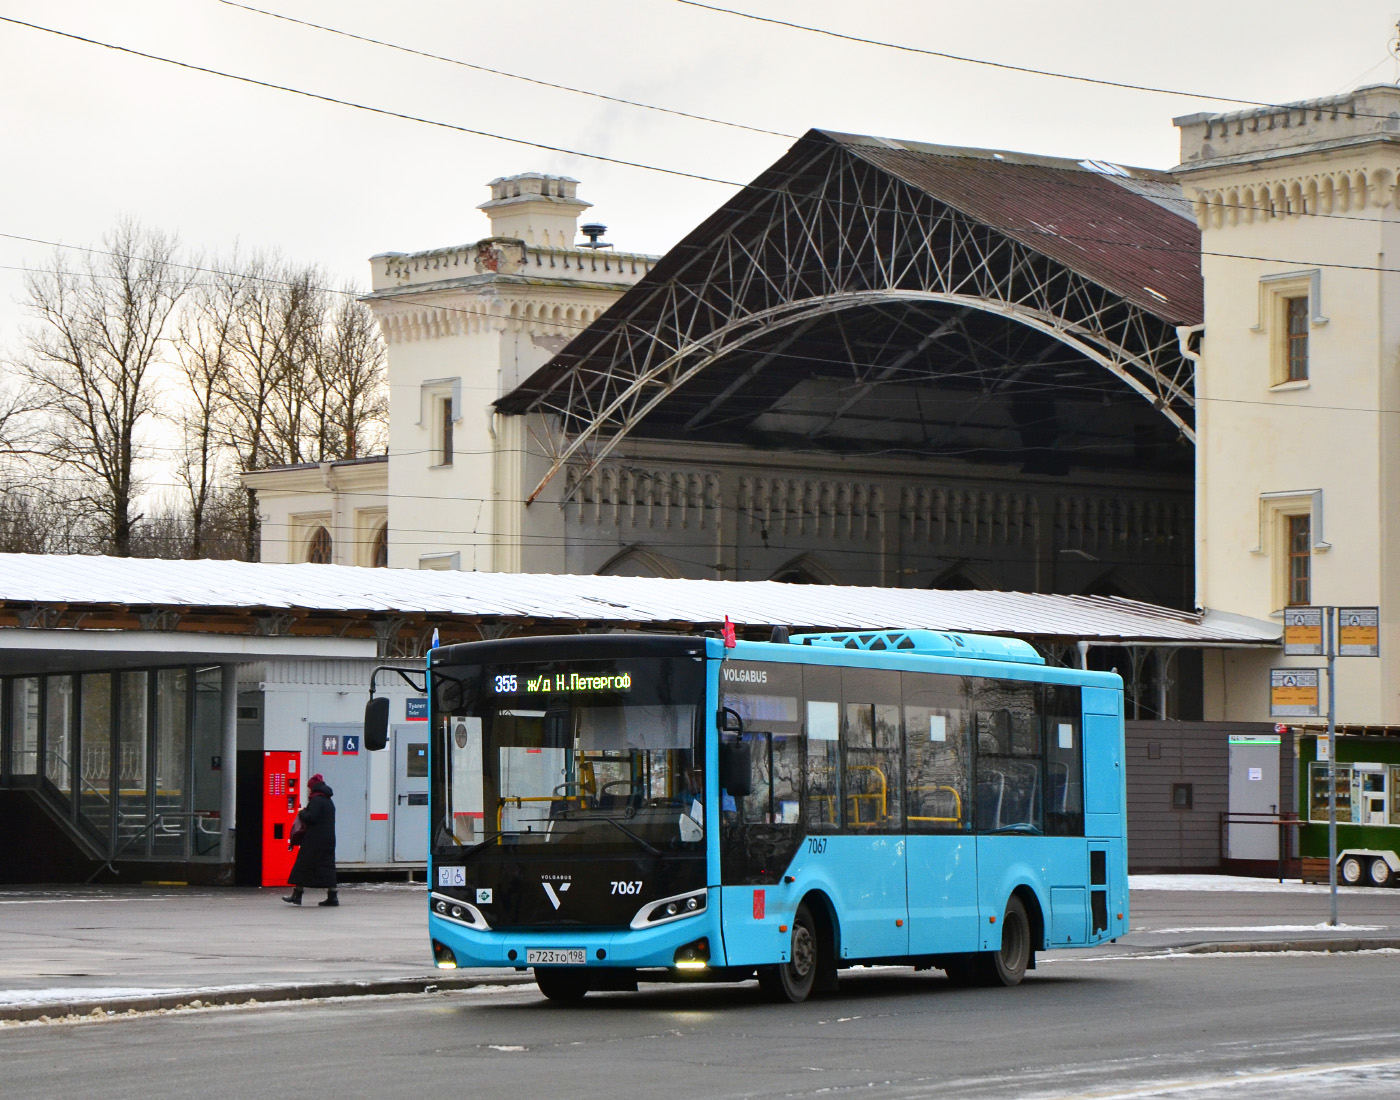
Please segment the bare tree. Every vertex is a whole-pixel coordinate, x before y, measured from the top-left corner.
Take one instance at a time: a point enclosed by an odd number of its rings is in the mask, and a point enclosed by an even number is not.
[[[41,401],[45,413],[37,448],[58,466],[90,475],[95,489],[87,503],[102,516],[109,551],[121,557],[130,554],[135,517],[131,513],[139,488],[136,469],[147,453],[140,434],[145,420],[154,414],[156,366],[164,346],[167,322],[191,281],[190,273],[176,262],[177,242],[173,237],[126,220],[104,238],[105,250],[89,252],[75,262],[59,250],[52,270],[29,271],[25,279],[30,311],[40,324],[26,336],[28,354],[22,370]]]
[[[218,483],[224,467],[219,425],[228,386],[234,315],[228,308],[224,282],[203,283],[193,289],[178,322],[175,343],[178,363],[189,401],[180,403],[177,422],[182,434],[182,446],[175,473],[182,486],[188,505],[188,541],[184,551],[192,559],[207,556],[206,528],[212,500],[218,493]]]
[[[371,315],[347,290],[343,297],[324,288],[325,275],[316,267],[294,266],[264,255],[243,264],[219,265],[237,273],[221,277],[213,307],[228,314],[227,361],[218,419],[222,440],[241,470],[354,457],[382,443],[387,416],[384,349]],[[246,494],[246,557],[257,556],[259,533],[254,493]]]
[[[386,355],[376,322],[368,309],[347,288],[340,303],[332,305],[322,323],[315,365],[317,399],[314,410],[317,455],[321,461],[353,457],[372,452],[384,444],[388,415],[388,399],[385,378]]]

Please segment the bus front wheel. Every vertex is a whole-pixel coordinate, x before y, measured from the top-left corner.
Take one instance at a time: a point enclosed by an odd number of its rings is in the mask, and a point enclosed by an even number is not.
[[[793,922],[788,962],[759,968],[758,975],[760,988],[768,999],[796,1003],[804,1001],[812,991],[817,974],[820,955],[820,942],[815,922],[807,905],[803,903],[798,906]]]
[[[579,974],[567,969],[536,967],[534,972],[536,984],[543,995],[550,1000],[563,1003],[572,1003],[580,1001],[589,990],[583,975]]]

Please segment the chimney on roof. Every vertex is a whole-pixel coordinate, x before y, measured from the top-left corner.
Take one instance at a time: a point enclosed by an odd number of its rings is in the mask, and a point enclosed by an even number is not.
[[[531,245],[567,248],[574,247],[579,215],[593,205],[577,197],[578,181],[569,177],[530,172],[495,179],[489,182],[492,198],[478,207],[489,216],[492,236],[520,239]]]

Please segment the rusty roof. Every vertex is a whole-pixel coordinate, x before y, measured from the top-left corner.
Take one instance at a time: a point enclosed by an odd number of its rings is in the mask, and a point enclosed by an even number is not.
[[[1169,173],[1096,161],[1044,157],[1000,151],[942,146],[820,131],[823,136],[850,150],[853,154],[967,215],[1060,263],[1171,324],[1197,324],[1203,320],[1203,285],[1200,263],[1200,232],[1188,201]]]
[[[1169,173],[1102,162],[901,141],[811,129],[749,185],[726,201],[658,261],[653,269],[558,354],[496,403],[503,412],[522,413],[560,382],[572,368],[588,360],[619,326],[642,330],[662,322],[655,309],[655,290],[673,281],[688,282],[703,264],[697,262],[729,230],[752,217],[755,209],[775,193],[809,186],[811,165],[826,151],[850,156],[1069,269],[1169,326],[1200,323],[1203,319],[1203,283],[1200,265],[1200,233],[1188,201]]]

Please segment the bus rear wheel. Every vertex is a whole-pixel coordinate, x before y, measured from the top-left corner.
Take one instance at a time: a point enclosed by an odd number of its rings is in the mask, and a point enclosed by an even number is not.
[[[1008,901],[1002,920],[1002,943],[1000,949],[976,953],[970,960],[960,961],[957,971],[949,970],[949,976],[956,984],[994,987],[998,986],[1011,987],[1021,982],[1029,965],[1033,951],[1029,921],[1024,905],[1019,898],[1012,896]]]
[[[1377,887],[1386,887],[1391,885],[1394,877],[1388,862],[1383,858],[1376,858],[1371,861],[1368,871],[1370,884]]]
[[[1357,886],[1362,884],[1365,873],[1365,866],[1361,858],[1353,855],[1348,855],[1340,861],[1338,869],[1340,880],[1345,884],[1351,886]]]
[[[760,989],[769,1000],[797,1003],[804,1001],[812,991],[817,974],[820,955],[820,942],[815,922],[807,905],[803,902],[798,908],[793,921],[788,962],[759,968],[758,975]]]
[[[562,1003],[577,1003],[588,993],[588,985],[583,975],[568,969],[536,967],[534,972],[536,984],[543,995],[550,1000]]]

